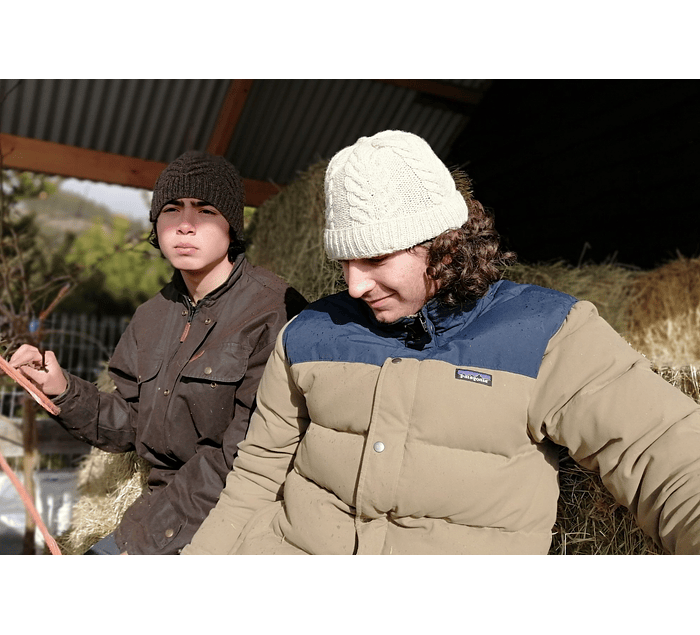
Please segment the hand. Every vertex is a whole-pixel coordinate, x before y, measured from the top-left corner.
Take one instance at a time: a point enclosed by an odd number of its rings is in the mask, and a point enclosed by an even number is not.
[[[24,344],[13,354],[9,361],[10,365],[16,368],[45,394],[50,397],[59,395],[67,389],[67,381],[53,351],[48,351],[43,355],[36,347]]]

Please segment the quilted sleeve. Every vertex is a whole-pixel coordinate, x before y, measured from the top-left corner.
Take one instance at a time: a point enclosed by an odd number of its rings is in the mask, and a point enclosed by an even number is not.
[[[544,356],[529,409],[529,432],[537,442],[547,438],[567,448],[572,457],[582,466],[599,472],[603,482],[618,501],[632,511],[641,528],[669,552],[681,554],[700,553],[700,407],[691,399],[651,370],[649,361],[630,347],[598,314],[594,306],[588,302],[579,302],[573,307],[558,333],[551,339]]]

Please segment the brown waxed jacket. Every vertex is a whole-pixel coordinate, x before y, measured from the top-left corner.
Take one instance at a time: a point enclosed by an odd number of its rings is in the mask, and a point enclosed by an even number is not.
[[[282,326],[306,304],[301,296],[270,272],[253,266],[240,255],[227,282],[192,306],[178,271],[157,296],[140,306],[118,344],[108,368],[117,390],[112,394],[104,393],[88,382],[71,375],[68,390],[54,401],[63,409],[57,419],[72,435],[108,452],[134,451],[152,465],[146,493],[127,511],[116,533],[117,546],[131,554],[174,554],[187,544],[218,498],[240,442],[244,438],[262,371]]]

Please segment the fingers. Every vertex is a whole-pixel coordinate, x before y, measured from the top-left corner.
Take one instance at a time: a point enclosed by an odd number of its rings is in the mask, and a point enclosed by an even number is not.
[[[9,363],[17,369],[47,395],[52,396],[61,394],[67,388],[67,383],[61,367],[52,351],[46,351],[43,360],[41,352],[36,347],[29,345],[22,345],[11,358]]]
[[[31,365],[40,366],[42,359],[40,351],[35,346],[24,344],[17,349],[17,350],[11,357],[9,361],[10,365],[16,368],[27,365]]]

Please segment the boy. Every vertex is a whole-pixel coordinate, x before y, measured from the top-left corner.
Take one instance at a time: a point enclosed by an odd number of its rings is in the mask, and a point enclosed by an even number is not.
[[[108,369],[117,389],[113,394],[101,393],[93,384],[62,371],[53,352],[47,351],[43,370],[39,350],[23,344],[9,360],[62,409],[56,419],[70,434],[108,452],[134,451],[152,465],[147,490],[126,513],[114,535],[101,542],[97,552],[139,554],[175,554],[190,541],[202,520],[216,503],[240,441],[244,438],[262,371],[281,327],[306,304],[302,297],[273,274],[246,262],[242,240],[244,197],[243,183],[235,167],[223,158],[191,150],[173,161],[160,175],[154,188],[150,219],[154,223],[151,241],[176,269],[171,282],[153,298],[139,307],[116,348]]]

